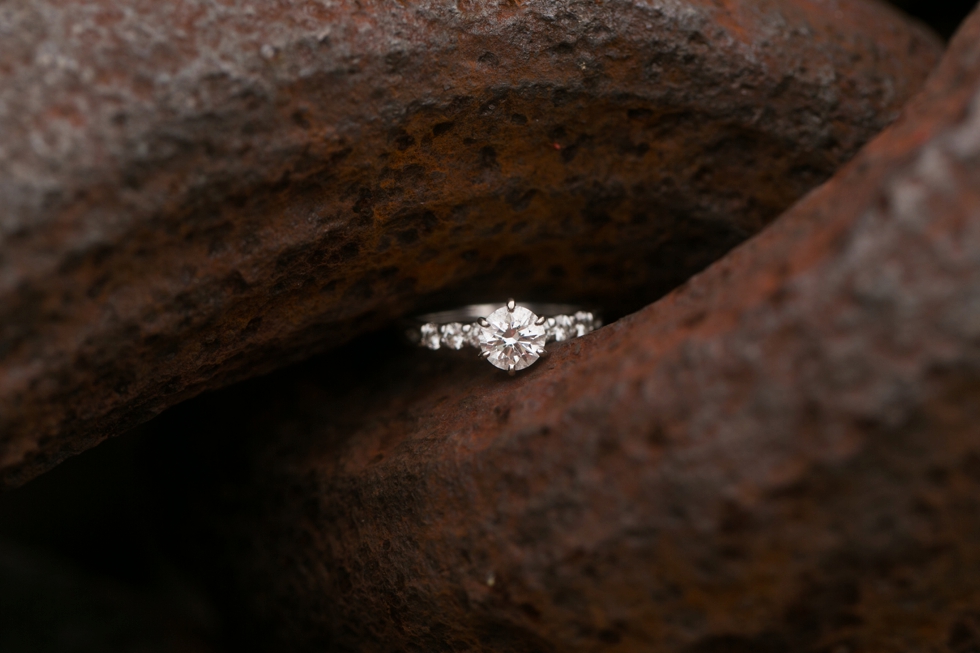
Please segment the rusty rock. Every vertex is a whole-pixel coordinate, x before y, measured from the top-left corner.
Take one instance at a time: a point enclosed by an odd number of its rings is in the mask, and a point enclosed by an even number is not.
[[[0,485],[13,485],[193,394],[311,355],[422,305],[526,289],[527,297],[602,299],[614,310],[633,310],[664,293],[758,229],[835,169],[893,118],[936,61],[941,47],[933,35],[882,4],[783,0],[673,2],[465,1],[212,4],[193,2],[19,0],[5,5],[0,16],[0,316]]]
[[[967,651],[980,645],[980,199],[980,14],[975,12],[918,100],[843,171],[754,238],[659,302],[586,337],[556,345],[549,359],[512,379],[479,361],[449,361],[429,352],[409,352],[353,382],[340,357],[234,390],[160,423],[164,440],[185,429],[195,447],[217,432],[223,442],[216,463],[244,452],[244,464],[223,480],[206,520],[226,541],[239,596],[294,650],[421,651],[680,651],[691,653],[782,651]]]

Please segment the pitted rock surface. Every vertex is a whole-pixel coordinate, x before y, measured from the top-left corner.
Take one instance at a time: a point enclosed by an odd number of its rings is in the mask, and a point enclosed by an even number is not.
[[[751,234],[831,173],[895,116],[938,57],[940,44],[928,31],[879,3],[799,0],[719,0],[584,3],[567,1],[287,2],[239,4],[201,2],[14,0],[0,8],[0,482],[12,486],[190,396],[309,356],[416,309],[507,297],[519,283],[530,299],[600,301],[613,311],[634,310],[667,291]]]
[[[213,482],[238,454],[244,463],[221,479],[201,522],[224,538],[236,595],[249,597],[252,618],[272,625],[291,650],[666,651],[697,653],[744,651],[967,651],[980,643],[980,245],[980,13],[975,13],[954,42],[939,70],[896,124],[866,147],[852,163],[760,234],[656,304],[589,335],[558,345],[547,359],[513,379],[477,362],[439,360],[432,352],[410,351],[385,366],[336,380],[342,359],[331,359],[212,397],[160,423],[162,440],[187,429],[192,448],[218,441],[206,478]],[[164,475],[177,491],[183,485],[166,466]],[[200,508],[203,494],[192,491],[190,505]]]

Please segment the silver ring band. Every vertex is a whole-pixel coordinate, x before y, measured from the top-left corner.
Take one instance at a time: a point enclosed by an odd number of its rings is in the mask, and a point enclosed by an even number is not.
[[[446,324],[455,322],[464,323],[470,323],[475,322],[481,318],[485,318],[502,306],[498,304],[487,303],[470,305],[451,310],[436,312],[419,316],[415,319],[421,323]],[[572,315],[583,310],[581,306],[570,304],[522,302],[518,304],[528,309],[539,316],[545,316]]]
[[[503,307],[498,304],[476,304],[449,310],[422,315],[416,318],[417,323],[407,335],[420,346],[434,350],[444,348],[458,350],[466,346],[480,348],[482,357],[496,366],[513,373],[529,366],[545,353],[544,347],[547,342],[562,341],[587,334],[601,326],[601,321],[591,312],[574,305],[547,303],[520,303],[510,300]]]

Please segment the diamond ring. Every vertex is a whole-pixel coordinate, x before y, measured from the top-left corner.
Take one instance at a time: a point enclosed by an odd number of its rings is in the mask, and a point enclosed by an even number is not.
[[[421,346],[434,350],[445,348],[457,350],[469,346],[481,349],[480,355],[495,366],[512,374],[533,364],[545,353],[546,342],[561,341],[585,335],[602,325],[592,312],[579,310],[574,306],[559,304],[517,304],[512,298],[503,306],[491,304],[477,304],[455,310],[423,315],[417,318],[420,324],[409,331],[409,337]]]

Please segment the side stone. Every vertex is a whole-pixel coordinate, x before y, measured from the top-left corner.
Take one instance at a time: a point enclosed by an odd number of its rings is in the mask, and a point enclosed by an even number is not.
[[[420,326],[421,344],[420,345],[432,350],[439,350],[441,343],[441,335],[439,325],[428,323]]]

